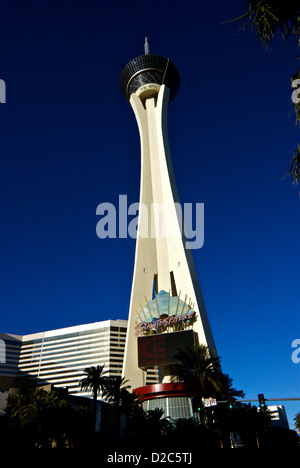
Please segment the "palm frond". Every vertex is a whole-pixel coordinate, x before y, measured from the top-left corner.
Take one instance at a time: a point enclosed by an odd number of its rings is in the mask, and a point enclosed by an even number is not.
[[[298,149],[294,151],[292,160],[288,166],[286,175],[283,178],[283,179],[290,176],[292,180],[293,185],[297,186],[299,184],[300,180],[300,144],[298,144]]]
[[[300,9],[296,2],[277,0],[254,0],[252,1],[248,1],[245,6],[245,13],[237,18],[233,19],[241,23],[240,29],[243,30],[249,27],[255,29],[263,47],[269,47],[274,38],[276,33],[280,31],[284,44],[285,44],[292,33],[296,35],[299,42],[300,32]]]

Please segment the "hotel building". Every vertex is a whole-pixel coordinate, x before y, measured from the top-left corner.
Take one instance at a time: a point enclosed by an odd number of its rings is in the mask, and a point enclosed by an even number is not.
[[[21,336],[6,334],[0,334],[1,344],[5,347],[0,364],[0,387],[5,390],[15,387],[38,386],[49,384],[62,388],[67,388],[69,394],[73,395],[90,397],[91,393],[81,390],[79,382],[84,376],[84,369],[91,366],[103,365],[107,376],[114,376],[121,375],[122,370],[127,328],[127,320],[107,320],[99,322]]]

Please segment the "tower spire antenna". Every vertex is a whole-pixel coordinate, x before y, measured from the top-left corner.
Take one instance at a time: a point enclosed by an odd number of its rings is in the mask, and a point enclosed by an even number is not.
[[[150,51],[150,47],[148,41],[148,37],[145,37],[145,42],[144,47],[145,55],[148,55]]]

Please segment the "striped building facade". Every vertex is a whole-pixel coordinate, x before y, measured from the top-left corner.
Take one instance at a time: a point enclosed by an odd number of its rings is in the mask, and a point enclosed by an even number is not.
[[[24,382],[37,386],[51,384],[57,387],[68,389],[69,394],[81,396],[91,396],[90,392],[85,392],[80,389],[79,381],[84,377],[84,369],[91,366],[104,365],[108,376],[114,376],[121,375],[122,370],[127,329],[127,320],[108,320],[99,322],[21,336],[5,334],[0,335],[2,346],[2,356],[0,364],[0,387],[6,390],[11,387],[24,386]]]

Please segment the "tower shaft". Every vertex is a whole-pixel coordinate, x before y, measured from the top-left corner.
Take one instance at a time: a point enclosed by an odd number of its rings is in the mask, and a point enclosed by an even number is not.
[[[145,385],[145,372],[138,367],[138,352],[137,337],[135,333],[136,320],[144,305],[153,299],[153,290],[169,292],[170,296],[177,296],[186,303],[190,304],[195,312],[196,319],[192,329],[197,333],[199,343],[207,345],[211,350],[216,350],[191,252],[186,246],[183,238],[180,207],[168,142],[167,123],[167,117],[170,89],[164,85],[159,86],[154,96],[149,95],[152,86],[146,85],[143,89],[131,94],[129,101],[133,109],[137,122],[140,136],[141,156],[140,204],[134,268],[123,370],[123,374],[130,382],[132,389]]]

